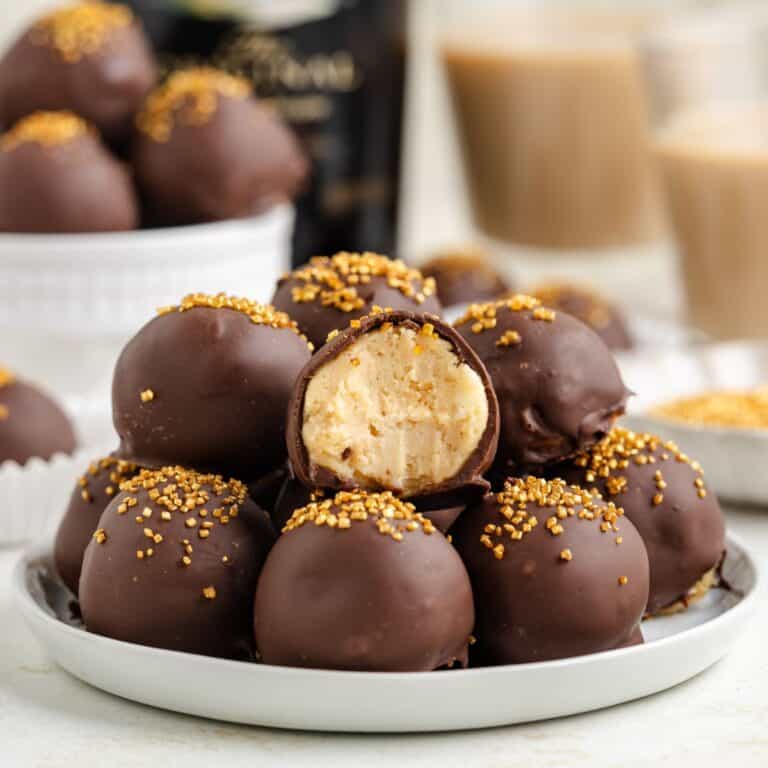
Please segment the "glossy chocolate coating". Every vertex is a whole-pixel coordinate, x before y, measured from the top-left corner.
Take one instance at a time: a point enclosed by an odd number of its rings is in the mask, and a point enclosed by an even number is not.
[[[73,426],[67,415],[51,397],[30,383],[16,379],[0,385],[0,464],[5,461],[13,461],[23,465],[34,456],[46,460],[58,453],[71,454],[75,451],[77,444]]]
[[[368,520],[355,522],[346,531],[309,523],[280,536],[265,565],[258,583],[255,604],[255,633],[257,649],[263,662],[278,665],[364,671],[430,671],[453,663],[466,664],[468,642],[474,620],[472,593],[467,573],[456,552],[440,533],[425,534],[422,529],[404,533],[401,542],[379,532],[372,515]]]
[[[101,49],[72,61],[65,60],[59,52],[49,45],[36,43],[34,28],[26,30],[0,60],[0,124],[7,127],[22,117],[38,110],[71,110],[95,125],[107,140],[121,142],[131,134],[133,117],[156,78],[156,64],[144,32],[137,21],[123,28],[113,30]]]
[[[517,542],[505,536],[493,537],[492,543],[504,541],[505,552],[500,560],[481,541],[487,526],[507,524],[496,497],[489,494],[480,506],[467,510],[452,530],[453,541],[469,572],[474,592],[477,617],[475,633],[478,643],[472,648],[472,663],[492,665],[543,661],[575,656],[633,645],[639,641],[639,627],[648,595],[648,559],[642,540],[632,524],[622,517],[617,524],[623,542],[616,544],[617,532],[601,532],[601,519],[581,519],[575,516],[563,521],[563,533],[552,536],[546,525],[546,520],[557,513],[557,506],[542,508],[529,503],[527,509],[539,522]],[[568,548],[573,558],[567,561],[560,554]],[[618,583],[622,576],[627,576],[627,584]]]
[[[132,154],[133,164],[149,223],[156,225],[182,225],[254,216],[279,203],[292,200],[300,189],[306,174],[306,162],[293,135],[274,112],[251,97],[239,99],[213,93],[219,104],[210,119],[196,124],[176,122],[167,141],[158,141],[141,131],[137,131]]]
[[[590,326],[603,340],[611,350],[627,350],[635,346],[623,315],[618,307],[593,291],[577,285],[558,284],[536,286],[529,294],[537,297],[548,307],[566,312]]]
[[[454,325],[481,359],[491,376],[499,404],[501,419],[499,446],[494,469],[501,476],[521,474],[527,467],[538,466],[565,458],[599,440],[612,426],[617,416],[623,414],[629,394],[611,353],[597,334],[583,323],[563,312],[556,312],[553,320],[536,318],[537,309],[513,310],[502,302],[496,302],[494,327],[475,332],[476,318],[461,319]],[[500,346],[505,333],[517,334],[518,342]]]
[[[390,285],[391,279],[386,275],[366,275],[367,282],[359,282],[346,286],[346,290],[352,290],[361,305],[355,308],[342,309],[332,304],[324,304],[320,291],[312,301],[294,296],[294,291],[300,292],[306,288],[308,281],[300,276],[317,264],[322,268],[332,268],[343,275],[342,267],[334,267],[334,261],[347,256],[362,258],[369,256],[381,265],[383,257],[373,254],[338,254],[330,259],[321,257],[279,279],[272,301],[276,308],[286,312],[293,318],[317,349],[324,345],[330,332],[347,328],[351,321],[369,314],[374,306],[435,315],[441,315],[441,305],[435,293],[424,295],[423,300],[407,295],[399,287]],[[416,295],[424,290],[425,282],[417,271],[412,269],[407,280]],[[383,260],[392,264],[391,260]]]
[[[217,507],[232,508],[224,499],[230,494],[216,493],[210,483],[203,481],[202,486],[209,494],[206,519],[199,516],[199,509],[188,513],[176,509],[166,521],[161,516],[163,508],[151,499],[147,490],[120,493],[105,510],[98,524],[105,537],[101,543],[94,538],[86,549],[79,589],[80,606],[87,631],[121,640],[159,648],[220,657],[247,659],[252,657],[252,601],[259,571],[274,540],[274,532],[265,512],[247,499],[239,505],[238,516],[229,518],[226,526],[217,519],[207,538],[200,538],[203,522],[216,520],[211,514]],[[121,515],[119,509],[131,497],[138,502]],[[163,537],[158,544],[147,536],[145,528]],[[143,519],[142,511],[149,509],[151,517]],[[195,520],[195,527],[188,527],[188,519]],[[186,556],[190,562],[186,566],[181,559]],[[212,586],[214,592],[203,593]],[[144,552],[140,560],[136,552]]]
[[[35,142],[25,142],[10,148],[0,148],[0,188],[9,192],[0,196],[0,232],[31,233],[81,233],[132,230],[138,226],[138,204],[129,172],[119,161],[110,154],[94,134],[88,133],[61,144],[47,147]]]
[[[306,340],[289,328],[254,323],[245,313],[230,309],[198,306],[181,312],[175,310],[152,319],[125,347],[117,363],[113,384],[113,421],[121,442],[118,456],[145,466],[161,466],[176,462],[198,469],[254,480],[285,463],[285,414],[293,384],[310,354]],[[140,393],[151,390],[152,400],[144,403]]]
[[[296,381],[288,408],[286,435],[288,453],[293,472],[300,483],[309,488],[321,488],[335,490],[349,490],[353,487],[326,468],[312,463],[302,437],[304,402],[308,385],[318,371],[366,334],[377,330],[385,323],[411,328],[418,331],[428,322],[439,337],[449,342],[458,360],[467,365],[477,374],[484,386],[488,409],[487,424],[478,445],[454,476],[433,485],[427,485],[412,495],[414,503],[419,505],[419,498],[426,508],[457,507],[477,498],[487,491],[488,485],[483,476],[494,460],[499,432],[499,408],[490,378],[485,368],[468,344],[449,326],[433,316],[403,311],[386,311],[362,318],[356,327],[349,327],[323,346],[303,368]],[[377,490],[399,490],[381,488]]]
[[[285,479],[271,511],[271,518],[277,533],[281,532],[286,523],[292,515],[294,511],[314,500],[325,498],[325,493],[320,489],[309,489],[291,475]],[[431,520],[439,531],[446,533],[456,521],[466,508],[466,503],[459,503],[458,498],[452,506],[448,499],[442,504],[433,502],[427,504],[420,502],[418,498],[413,500],[418,511]]]
[[[69,503],[58,529],[54,545],[54,561],[58,572],[63,581],[72,592],[77,596],[84,552],[91,540],[106,507],[119,492],[119,485],[122,480],[132,477],[139,470],[136,465],[118,460],[110,456],[92,463],[79,479],[72,492]]]
[[[676,447],[665,445],[663,441],[648,436],[644,447],[633,451],[626,464],[612,469],[606,477],[573,463],[553,470],[586,487],[595,487],[608,499],[624,509],[626,517],[632,521],[642,537],[648,552],[650,567],[650,588],[647,612],[652,615],[679,601],[684,602],[689,591],[703,575],[720,565],[725,552],[725,529],[724,518],[715,493],[705,485],[705,476],[688,461],[676,458],[682,455]],[[604,449],[605,444],[623,434],[628,447],[637,435],[617,429],[592,450],[597,453]],[[582,463],[589,455],[575,460]]]
[[[470,250],[465,253],[461,252],[441,254],[419,266],[423,275],[434,278],[437,285],[437,294],[443,307],[497,299],[512,288],[508,281],[495,270],[491,266],[481,253],[475,253]]]

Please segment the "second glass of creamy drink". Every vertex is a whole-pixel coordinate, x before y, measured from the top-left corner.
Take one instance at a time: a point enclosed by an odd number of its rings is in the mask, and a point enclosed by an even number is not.
[[[674,22],[650,37],[643,50],[656,123],[655,148],[672,226],[678,247],[690,322],[714,338],[765,337],[768,333],[768,303],[765,298],[765,287],[768,283],[768,50],[764,44],[768,33],[768,7],[757,5],[748,8],[711,11]]]

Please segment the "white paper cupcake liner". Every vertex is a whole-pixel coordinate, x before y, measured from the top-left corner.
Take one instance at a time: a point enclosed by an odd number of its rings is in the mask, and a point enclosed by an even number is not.
[[[112,432],[105,402],[82,399],[74,399],[63,404],[77,427],[79,448],[73,455],[57,454],[48,461],[33,457],[24,466],[10,460],[0,464],[0,498],[2,505],[0,532],[0,547],[18,546],[52,536],[63,514],[76,481],[92,460],[107,454],[116,448],[117,439]]]

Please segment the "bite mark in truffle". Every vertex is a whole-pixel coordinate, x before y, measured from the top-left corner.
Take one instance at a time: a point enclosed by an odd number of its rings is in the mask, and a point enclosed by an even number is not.
[[[468,486],[487,487],[481,477],[493,460],[498,432],[498,407],[487,372],[466,343],[451,328],[434,317],[405,312],[379,311],[360,320],[353,320],[350,328],[334,337],[301,371],[289,406],[287,433],[289,455],[297,478],[309,488],[392,490],[409,498],[445,494]]]

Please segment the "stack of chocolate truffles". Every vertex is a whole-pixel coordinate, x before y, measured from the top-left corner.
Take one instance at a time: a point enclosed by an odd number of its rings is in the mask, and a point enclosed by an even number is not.
[[[718,585],[725,547],[722,513],[699,465],[677,446],[656,436],[633,433],[615,424],[630,396],[606,343],[586,324],[525,294],[470,306],[452,327],[442,320],[434,280],[398,260],[371,253],[340,253],[314,259],[279,280],[270,306],[223,295],[195,294],[159,311],[124,348],[113,375],[113,417],[120,444],[86,469],[74,492],[55,545],[60,575],[77,597],[88,631],[156,647],[288,666],[367,671],[427,671],[550,660],[642,644],[641,621],[648,616],[683,609]]]

